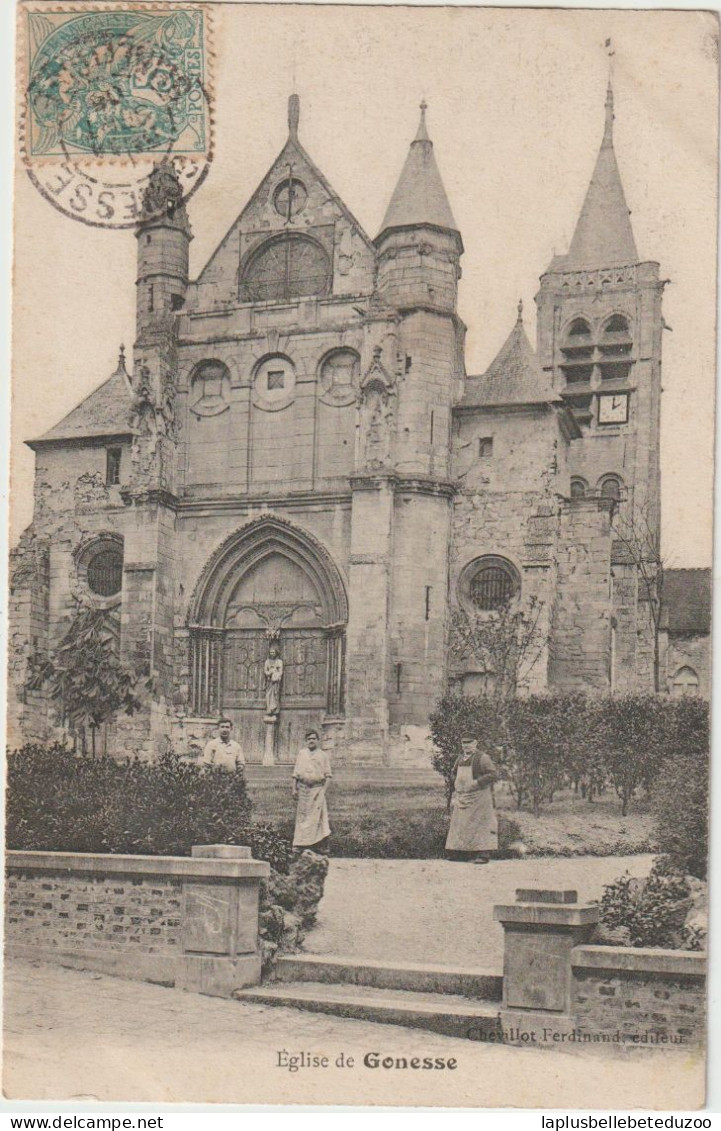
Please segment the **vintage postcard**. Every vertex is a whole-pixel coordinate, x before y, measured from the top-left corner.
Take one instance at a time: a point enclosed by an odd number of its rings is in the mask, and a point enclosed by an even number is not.
[[[718,19],[708,11],[28,0],[17,5],[13,325],[13,393],[7,728],[4,1096],[11,1101],[692,1109],[705,1105],[712,482],[716,344]]]

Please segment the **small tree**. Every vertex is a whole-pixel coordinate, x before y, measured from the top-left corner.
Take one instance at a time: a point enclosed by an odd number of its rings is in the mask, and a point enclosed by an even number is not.
[[[90,729],[92,754],[95,755],[96,730],[122,710],[130,715],[141,706],[136,690],[142,674],[132,670],[122,663],[118,655],[117,636],[109,611],[79,604],[63,637],[49,658],[31,657],[29,678],[25,686],[34,691],[46,684],[52,699],[58,703],[62,722],[73,735],[83,733],[83,748],[85,729]]]

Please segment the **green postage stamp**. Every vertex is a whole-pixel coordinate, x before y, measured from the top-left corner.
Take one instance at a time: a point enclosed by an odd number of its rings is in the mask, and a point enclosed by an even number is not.
[[[208,104],[205,87],[206,12],[198,8],[179,6],[171,10],[143,7],[77,11],[26,10],[27,32],[26,150],[29,158],[149,154],[153,153],[200,154],[207,152],[209,137]]]

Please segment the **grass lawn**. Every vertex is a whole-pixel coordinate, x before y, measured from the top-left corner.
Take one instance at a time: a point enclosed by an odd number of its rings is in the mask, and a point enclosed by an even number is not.
[[[328,801],[332,831],[331,849],[334,856],[425,859],[443,856],[448,820],[442,779],[436,783],[400,785],[392,784],[369,784],[360,779],[334,780],[328,788]],[[518,855],[517,842],[523,843],[529,856],[624,855],[654,851],[652,820],[642,799],[632,804],[629,815],[622,818],[620,802],[611,791],[592,804],[568,791],[561,793],[535,817],[530,811],[517,811],[504,783],[496,787],[496,801],[500,817],[500,846],[503,855]],[[254,820],[272,822],[291,835],[295,810],[289,782],[251,780],[249,784]]]

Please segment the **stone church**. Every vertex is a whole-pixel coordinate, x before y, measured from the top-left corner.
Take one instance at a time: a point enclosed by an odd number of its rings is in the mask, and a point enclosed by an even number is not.
[[[639,260],[613,144],[613,93],[609,86],[601,147],[569,251],[554,258],[539,279],[536,349],[528,340],[521,312],[509,312],[509,336],[485,374],[467,375],[457,299],[463,244],[427,132],[425,107],[379,233],[371,239],[299,141],[299,100],[289,98],[288,141],[197,279],[189,279],[190,218],[172,164],[161,163],[150,178],[137,231],[137,322],[131,375],[122,348],[116,370],[60,423],[30,445],[36,453],[35,517],[14,553],[11,604],[11,735],[47,739],[57,724],[56,707],[42,687],[27,688],[28,658],[50,655],[79,605],[108,611],[122,660],[154,677],[139,713],[119,716],[105,736],[110,752],[197,748],[227,714],[249,761],[292,760],[311,724],[340,761],[392,762],[422,739],[432,704],[448,689],[475,695],[495,679],[492,661],[452,647],[455,621],[494,624],[511,606],[533,616],[540,645],[518,691],[653,690],[654,649],[648,601],[632,557],[614,532],[619,515],[632,525],[640,515],[655,541],[660,523],[659,445],[663,282],[656,262]]]

